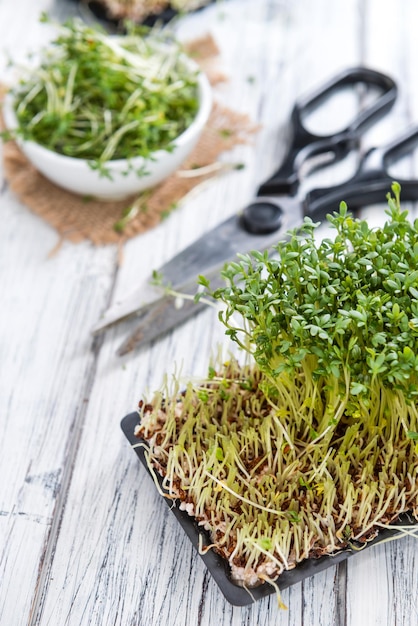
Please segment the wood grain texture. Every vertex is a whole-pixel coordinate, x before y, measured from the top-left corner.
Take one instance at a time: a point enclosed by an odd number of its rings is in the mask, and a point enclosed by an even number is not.
[[[116,248],[64,244],[53,258],[47,256],[58,241],[54,232],[15,200],[0,173],[0,435],[0,626],[242,626],[417,626],[418,568],[416,541],[411,537],[368,550],[282,592],[288,611],[279,611],[274,594],[246,608],[232,607],[224,598],[127,443],[118,425],[122,417],[133,410],[140,397],[160,386],[164,373],[182,372],[185,378],[204,375],[218,343],[227,345],[214,311],[210,309],[149,347],[121,359],[114,353],[132,326],[126,322],[93,343],[89,330],[110,301],[115,301],[191,241],[246,204],[260,182],[273,172],[285,150],[283,128],[295,99],[346,67],[362,63],[392,74],[399,81],[400,97],[391,115],[368,132],[361,149],[389,140],[418,119],[418,83],[415,79],[418,43],[412,24],[418,23],[418,9],[412,0],[404,0],[401,11],[395,0],[348,0],[342,4],[329,0],[226,0],[181,21],[175,26],[184,41],[211,32],[220,49],[222,66],[230,80],[217,88],[216,98],[230,107],[247,114],[261,126],[251,145],[241,145],[224,158],[245,164],[245,169],[213,180],[191,197],[159,227],[125,244],[121,266]],[[36,19],[42,9],[62,18],[75,7],[67,0],[19,0],[19,12],[7,0],[0,1],[0,36],[2,47],[20,58],[45,37]],[[313,183],[327,185],[344,180],[356,169],[355,155],[331,170],[312,176]],[[416,157],[400,164],[400,175],[418,174]],[[382,222],[382,206],[364,212],[371,224]],[[8,74],[4,58],[0,62],[0,80]]]

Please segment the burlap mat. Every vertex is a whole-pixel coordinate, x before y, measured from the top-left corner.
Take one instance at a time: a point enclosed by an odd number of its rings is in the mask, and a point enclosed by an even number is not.
[[[121,201],[104,202],[92,199],[87,200],[61,189],[42,176],[28,161],[13,141],[6,142],[3,147],[4,171],[9,185],[21,202],[56,229],[61,238],[75,242],[87,239],[96,245],[118,243],[144,232],[160,223],[191,190],[218,171],[216,163],[220,154],[249,139],[255,128],[246,116],[216,104],[196,149],[177,172],[161,184],[139,196]],[[206,37],[189,44],[190,51],[208,74],[213,84],[224,78],[212,62],[218,52],[211,37]],[[199,173],[197,168],[204,168],[199,176],[187,176],[187,170],[191,174]]]

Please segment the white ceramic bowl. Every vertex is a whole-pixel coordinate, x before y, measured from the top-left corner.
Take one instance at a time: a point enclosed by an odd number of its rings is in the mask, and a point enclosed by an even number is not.
[[[152,154],[152,160],[137,157],[129,160],[133,169],[128,169],[128,161],[124,159],[109,161],[105,164],[111,175],[112,181],[104,177],[90,167],[87,160],[65,156],[52,151],[34,142],[16,138],[20,148],[36,169],[55,184],[67,190],[80,195],[94,197],[105,200],[114,200],[121,199],[140,192],[161,182],[175,171],[188,156],[196,145],[210,114],[212,103],[211,87],[204,73],[198,72],[198,89],[199,107],[196,117],[188,128],[173,142],[174,146],[173,151],[158,150]],[[4,99],[3,114],[6,127],[12,131],[18,127],[11,94]],[[135,172],[144,167],[147,173],[141,177]]]

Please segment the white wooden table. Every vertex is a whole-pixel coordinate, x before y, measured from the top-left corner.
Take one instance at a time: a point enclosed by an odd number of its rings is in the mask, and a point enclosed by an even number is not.
[[[184,377],[204,375],[215,342],[226,342],[213,311],[205,312],[160,341],[123,359],[114,353],[130,327],[126,324],[107,332],[103,340],[93,342],[89,331],[105,308],[180,249],[245,204],[257,186],[272,171],[284,149],[281,132],[294,99],[346,67],[362,63],[395,76],[401,92],[393,112],[364,138],[364,147],[390,139],[418,118],[418,6],[414,0],[315,0],[226,0],[179,23],[179,35],[187,40],[210,31],[222,52],[222,67],[231,79],[218,90],[217,98],[235,110],[246,113],[262,126],[252,145],[239,146],[230,157],[247,165],[244,170],[214,180],[158,227],[124,245],[124,263],[119,267],[117,248],[65,243],[53,258],[47,256],[58,240],[57,234],[16,199],[0,172],[0,538],[0,622],[2,626],[40,625],[45,626],[223,626],[261,626],[269,624],[300,626],[416,626],[418,622],[418,545],[411,537],[368,550],[283,592],[288,611],[279,611],[274,594],[246,608],[233,607],[226,601],[128,445],[119,427],[121,417],[134,410],[144,391],[158,389],[165,372],[172,373],[181,366]],[[45,33],[37,18],[43,9],[63,18],[77,8],[65,0],[0,0],[0,48],[17,59],[41,42]],[[325,185],[350,172],[339,169],[322,175]],[[382,221],[382,207],[368,211],[371,220]],[[407,167],[418,176],[418,165],[411,160]],[[2,55],[0,80],[6,71]]]

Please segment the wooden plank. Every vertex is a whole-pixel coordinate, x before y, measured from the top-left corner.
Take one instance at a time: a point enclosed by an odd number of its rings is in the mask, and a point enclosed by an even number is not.
[[[393,614],[397,624],[404,626],[414,626],[418,620],[418,601],[417,576],[418,572],[417,545],[417,537],[407,537],[393,543],[387,547],[388,558],[387,563],[388,571],[392,574],[393,594]]]
[[[61,491],[72,471],[75,449],[84,415],[95,359],[88,330],[104,304],[109,287],[109,264],[113,256],[109,250],[103,252],[101,262],[95,262],[96,252],[87,246],[79,246],[77,259],[73,259],[70,247],[65,247],[57,258],[48,261],[47,256],[56,238],[49,228],[22,209],[7,192],[2,197],[3,217],[10,213],[11,218],[3,223],[0,269],[0,281],[2,285],[2,331],[0,340],[2,415],[2,453],[0,459],[0,474],[2,478],[0,527],[4,539],[1,563],[2,584],[0,607],[5,615],[19,607],[24,617],[29,607],[22,602],[21,587],[31,596],[36,588],[38,572],[54,516],[59,514],[59,505],[64,495]],[[106,275],[100,274],[106,267]]]
[[[1,489],[0,496],[0,620],[2,624],[27,623],[33,602],[39,587],[42,565],[52,544],[48,543],[59,520],[67,486],[71,476],[79,433],[82,425],[95,362],[89,328],[105,304],[111,285],[115,253],[110,249],[98,251],[87,245],[74,246],[65,245],[56,257],[49,259],[48,255],[57,242],[57,236],[50,228],[19,203],[3,182],[1,192],[0,269],[1,301],[0,357],[1,367],[0,382],[2,435],[0,462]],[[51,2],[23,0],[17,12],[14,3],[0,3],[0,21],[2,50],[6,50],[15,58],[23,59],[26,51],[37,47],[45,37],[45,28],[38,23],[40,11],[49,9]]]

